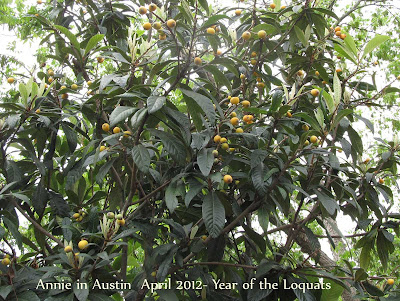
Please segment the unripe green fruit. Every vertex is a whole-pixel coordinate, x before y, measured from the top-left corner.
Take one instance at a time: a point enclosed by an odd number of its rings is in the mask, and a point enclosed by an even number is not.
[[[121,214],[117,214],[115,217],[116,219],[121,220],[123,219],[123,215]]]
[[[107,214],[107,218],[110,219],[114,219],[115,218],[115,214],[112,212],[108,212]]]

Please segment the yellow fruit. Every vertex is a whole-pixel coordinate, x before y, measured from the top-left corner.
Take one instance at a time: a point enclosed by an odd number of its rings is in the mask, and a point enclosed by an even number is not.
[[[337,26],[335,29],[335,32],[341,31],[341,27]]]
[[[104,151],[106,148],[106,147],[102,145],[101,147],[100,145],[100,152]]]
[[[244,31],[246,32],[243,32],[242,36],[243,40],[247,41],[248,40],[251,38],[251,33],[248,31]]]
[[[124,136],[123,137],[127,138],[128,137],[132,135],[133,134],[129,131],[124,131]]]
[[[234,131],[237,133],[243,133],[244,132],[242,128],[238,128]]]
[[[310,142],[312,143],[316,143],[318,140],[318,138],[314,135],[310,137]]]
[[[208,28],[207,29],[207,33],[213,35],[215,34],[215,29],[211,27],[210,27]]]
[[[392,278],[388,279],[387,280],[387,284],[389,285],[393,285],[395,281],[393,280],[395,279],[390,279]]]
[[[221,147],[224,151],[225,150],[229,149],[229,147],[228,143],[222,143]]]
[[[157,9],[157,5],[153,3],[152,2],[149,6],[149,10],[152,12],[156,10]]]
[[[369,163],[371,160],[370,158],[366,158],[364,161],[365,164]]]
[[[88,242],[85,240],[81,240],[78,244],[78,248],[81,250],[83,250],[88,246]]]
[[[319,71],[315,71],[315,75],[318,76],[320,75]]]
[[[153,28],[157,30],[161,29],[162,26],[160,22],[154,22],[152,26],[153,26]]]
[[[400,80],[400,74],[397,78],[397,80]]]
[[[307,140],[304,142],[305,147],[306,146],[308,146],[310,142]]]
[[[308,131],[309,130],[309,126],[305,124],[303,124],[302,128],[304,131]]]
[[[221,136],[219,135],[215,135],[213,140],[214,140],[215,143],[219,143],[221,139]]]
[[[64,93],[61,95],[62,99],[68,99],[68,94],[66,93]]]
[[[98,64],[99,63],[103,63],[104,62],[104,58],[102,57],[97,57]]]
[[[48,81],[50,84],[55,80],[51,77],[49,77],[48,80]]]
[[[7,79],[7,82],[10,84],[14,83],[14,81],[15,81],[13,77],[11,77]]]
[[[322,81],[322,84],[326,85],[328,83],[326,81]]]
[[[235,112],[233,112],[229,115],[232,117],[237,117],[237,113]]]
[[[88,81],[87,84],[88,86],[92,85],[92,81]]]
[[[159,40],[165,40],[166,38],[166,34],[160,34],[159,36]]]
[[[286,114],[287,117],[291,118],[292,116],[291,112],[288,111]]]
[[[234,117],[230,119],[230,122],[233,126],[234,124],[234,126],[239,124],[239,119],[236,117]]]
[[[342,69],[338,68],[336,69],[336,73],[341,73],[342,71]]]
[[[124,226],[126,222],[125,223],[125,219],[118,219],[117,222],[120,226]]]
[[[342,153],[342,149],[338,149],[338,152],[341,153]]]
[[[203,241],[207,239],[207,236],[206,235],[202,235],[201,238]]]
[[[173,19],[169,19],[167,22],[167,26],[170,28],[174,28],[176,25],[176,21]]]
[[[227,141],[227,139],[223,137],[220,139],[220,143],[226,143]]]
[[[270,3],[270,8],[273,9],[277,8],[276,7],[276,6],[273,2],[271,5]]]
[[[300,77],[304,75],[304,71],[303,70],[299,70],[297,73],[298,77],[299,75]]]
[[[265,84],[263,82],[259,82],[258,84],[257,82],[257,86],[260,90],[261,89],[265,88]]]
[[[234,152],[235,150],[235,148],[229,148],[229,152]]]
[[[319,96],[320,93],[318,89],[312,89],[310,93],[313,94],[311,95],[315,97]]]
[[[114,135],[115,134],[120,133],[120,131],[121,131],[119,127],[115,127],[113,130]]]
[[[104,123],[102,126],[102,130],[106,132],[108,132],[110,128],[109,124],[108,123]]]
[[[37,4],[42,4],[42,0],[37,0]]]
[[[147,13],[147,8],[142,6],[140,7],[139,8],[139,13],[143,15]]]
[[[72,217],[75,219],[79,218],[80,216],[80,214],[78,213],[74,213]]]
[[[40,15],[36,13],[35,16],[38,17]]]
[[[151,274],[152,277],[156,277],[157,272],[155,271],[154,270]]]
[[[236,16],[240,16],[241,14],[242,13],[240,9],[237,9],[235,12],[235,14]]]
[[[384,179],[382,178],[380,178],[379,181],[380,184],[383,184],[384,183]]]
[[[285,9],[287,7],[285,6],[281,6],[281,10]]]
[[[232,97],[230,94],[227,98],[230,100]]]
[[[77,90],[78,89],[78,85],[76,84],[72,84],[71,87],[72,90]]]
[[[10,259],[8,258],[4,258],[2,261],[2,265],[7,266],[11,263]]]
[[[228,184],[232,183],[233,179],[232,180],[232,176],[228,175],[225,175],[223,178],[224,182]]]
[[[340,32],[342,31],[336,31],[335,34],[336,36],[340,37],[342,33]]]
[[[143,24],[143,28],[146,30],[150,30],[152,27],[151,23],[147,22]]]
[[[222,55],[222,50],[218,49],[215,54],[217,55],[215,56],[219,56]]]
[[[240,99],[238,98],[240,97],[231,97],[230,102],[231,104],[235,105],[239,104]]]
[[[252,64],[253,66],[257,64],[257,60],[255,59],[251,59],[250,64],[251,62],[251,66]]]
[[[266,33],[264,30],[259,30],[257,34],[259,39],[265,39],[267,34]]]
[[[64,249],[65,252],[68,253],[72,252],[73,250],[74,249],[70,246],[66,246]]]
[[[243,117],[243,121],[247,123],[248,122],[250,121],[250,116],[252,115],[244,115]]]
[[[252,59],[253,58],[257,56],[257,54],[254,50],[251,54]]]
[[[47,72],[49,76],[54,76],[54,71],[51,69],[50,68]]]
[[[247,77],[243,74],[241,74],[240,76],[240,80],[241,78],[242,80],[246,78]]]
[[[378,61],[374,61],[376,62],[373,62],[373,65],[377,66],[379,64]]]
[[[245,100],[241,102],[242,106],[247,108],[248,107],[250,106],[250,102],[247,100]]]
[[[40,114],[41,110],[40,109],[36,109],[35,113]]]
[[[68,88],[64,85],[63,84],[60,88],[60,90],[61,90]]]
[[[219,154],[218,149],[217,151],[216,149],[212,151],[212,153],[214,157],[218,157]]]
[[[194,64],[199,65],[203,64],[202,63],[202,59],[199,57],[195,57],[194,62]]]
[[[340,36],[341,39],[343,40],[347,37],[345,33],[344,35],[343,32]]]

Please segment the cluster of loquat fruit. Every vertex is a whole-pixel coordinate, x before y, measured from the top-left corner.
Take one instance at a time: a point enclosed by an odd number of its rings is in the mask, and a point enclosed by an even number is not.
[[[102,125],[102,129],[104,132],[111,133],[110,130],[110,125],[107,123],[103,123]],[[132,136],[132,135],[131,131],[127,130],[122,133],[124,134],[123,136],[124,138],[128,138]],[[121,129],[118,127],[114,127],[112,130],[112,134],[117,134],[121,133]],[[108,149],[106,146],[102,145],[101,147],[100,145],[100,152],[101,152]]]

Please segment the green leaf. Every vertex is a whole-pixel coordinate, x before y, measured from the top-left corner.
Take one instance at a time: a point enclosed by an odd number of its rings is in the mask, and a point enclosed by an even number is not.
[[[62,33],[69,39],[71,43],[78,51],[79,53],[80,48],[80,44],[77,39],[75,35],[66,28],[60,25],[54,25],[54,27],[60,31]]]
[[[15,240],[16,241],[19,248],[22,249],[22,236],[18,228],[18,220],[14,221],[14,222],[5,216],[2,217],[6,228],[10,232],[12,236]]]
[[[87,287],[81,286],[83,287],[78,287],[78,284],[76,281],[73,285],[73,291],[76,298],[80,301],[85,301],[88,299],[89,293],[89,284],[87,284]],[[80,283],[79,283],[80,285],[84,282]]]
[[[139,128],[145,118],[147,114],[147,108],[141,108],[132,116],[131,121],[132,130],[135,131]]]
[[[218,196],[215,192],[211,191],[205,196],[203,200],[202,211],[203,220],[204,220],[207,231],[210,233],[211,237],[215,238],[219,236],[222,230],[225,223],[225,209],[218,197]]]
[[[177,186],[176,182],[171,182],[168,186],[165,192],[165,201],[167,206],[171,213],[173,213],[175,209],[176,209],[178,205],[177,192]]]
[[[227,90],[231,90],[231,86],[230,82],[222,72],[216,67],[212,65],[208,65],[203,68],[208,71],[213,75],[216,82],[221,86],[225,86],[229,89]]]
[[[356,57],[358,54],[358,50],[354,41],[353,37],[349,34],[347,32],[346,37],[344,40],[344,42]]]
[[[380,35],[376,35],[373,39],[369,41],[365,48],[363,53],[362,58],[365,58],[365,56],[372,52],[375,48],[379,47],[379,46],[390,38],[389,36]]]
[[[301,113],[296,113],[296,116],[301,118],[309,124],[310,124],[313,129],[316,130],[320,129],[320,126],[316,119],[315,119],[308,114],[303,112],[299,112]]]
[[[357,63],[356,59],[353,54],[352,51],[347,48],[344,44],[342,45],[341,45],[337,43],[334,45],[334,49],[342,56],[347,58],[353,62],[353,63],[357,65]]]
[[[324,115],[322,109],[319,107],[318,107],[316,112],[314,112],[316,118],[320,127],[320,128],[324,128]]]
[[[106,295],[97,293],[91,293],[89,296],[89,300],[92,301],[114,301],[114,299]]]
[[[113,164],[116,159],[117,158],[114,158],[112,159],[100,167],[100,168],[96,176],[96,182],[100,185],[102,185],[105,180],[105,178],[109,170]]]
[[[331,288],[328,291],[327,289],[323,290],[322,289],[322,294],[320,300],[329,301],[338,301],[344,290],[344,288],[340,285],[336,283],[332,280],[327,278],[324,278],[323,282],[324,282],[326,288],[329,283]]]
[[[47,191],[45,187],[45,181],[44,177],[42,177],[40,182],[39,182],[37,187],[33,195],[32,199],[32,203],[36,213],[40,216],[42,216],[48,200],[48,196]]]
[[[357,132],[350,126],[349,126],[347,130],[352,145],[357,152],[358,154],[362,155],[363,153],[363,144],[362,140]]]
[[[4,228],[1,226],[0,227],[0,239],[1,241],[4,236],[6,232]]]
[[[209,148],[210,149],[204,148],[198,152],[197,159],[197,163],[203,175],[206,177],[209,175],[214,162],[213,149]]]
[[[166,101],[166,97],[164,96],[151,96],[147,99],[147,103],[148,113],[150,114],[154,113],[161,109],[164,105]]]
[[[229,19],[229,17],[225,15],[216,15],[209,17],[207,21],[202,25],[201,29],[204,29],[210,27],[212,25],[217,24],[218,21],[222,19]]]
[[[25,105],[27,104],[28,96],[28,92],[26,87],[25,84],[21,83],[19,85],[19,92],[20,92],[23,103]]]
[[[263,230],[264,234],[268,231],[269,221],[269,214],[267,208],[264,206],[263,206],[257,211],[258,217],[258,221],[260,225]]]
[[[149,173],[150,160],[150,156],[149,152],[145,146],[144,148],[144,146],[140,144],[135,146],[132,150],[132,156],[134,163],[138,166],[139,170],[145,173]]]
[[[315,192],[318,198],[318,199],[322,205],[331,216],[334,215],[336,210],[340,210],[336,200],[319,191],[316,189],[315,188]]]
[[[112,127],[119,123],[124,121],[131,115],[137,111],[137,108],[124,106],[117,106],[113,111],[110,116],[110,126]]]
[[[340,103],[342,92],[342,90],[341,83],[336,71],[335,72],[333,80],[334,96],[335,107],[336,105],[337,107]]]
[[[153,129],[150,129],[151,133],[156,136],[160,138],[162,142],[165,149],[178,164],[184,164],[186,161],[186,149],[182,142],[173,135],[169,133]]]
[[[294,26],[294,29],[297,37],[303,45],[305,47],[309,46],[308,45],[308,41],[305,36],[305,35],[301,29],[297,26]]]
[[[271,112],[276,112],[282,104],[282,100],[283,92],[282,90],[276,90],[272,97],[272,102],[271,106],[269,110]]]
[[[75,131],[68,126],[67,124],[63,123],[61,124],[62,128],[65,134],[69,148],[72,154],[74,152],[77,146],[77,136],[76,131]]]
[[[54,213],[62,217],[65,217],[69,215],[69,211],[70,211],[69,207],[63,196],[61,194],[51,191],[49,191],[49,198],[51,207]]]
[[[207,97],[199,93],[184,89],[181,88],[182,93],[196,102],[204,112],[212,124],[215,122],[216,116],[212,101]]]
[[[340,111],[339,112],[334,119],[334,121],[332,127],[333,129],[339,124],[340,120],[344,118],[346,116],[353,113],[353,110],[351,109],[344,109]]]
[[[102,34],[97,34],[93,36],[92,36],[88,42],[86,46],[84,54],[85,56],[101,41],[104,37],[104,35]]]
[[[266,31],[267,35],[272,35],[277,33],[278,31],[278,29],[274,26],[270,24],[264,23],[262,24],[256,25],[252,30],[252,31],[257,33],[258,31],[262,30]]]
[[[12,290],[13,292],[13,286],[11,285],[2,285],[4,286],[0,287],[0,297],[2,297],[2,299],[6,300],[7,298],[7,297]]]
[[[336,107],[334,103],[334,101],[332,97],[327,91],[323,90],[322,91],[322,95],[323,99],[324,99],[329,111],[331,114],[335,111]]]
[[[372,242],[367,242],[363,247],[360,256],[360,267],[364,269],[364,270],[368,270],[369,262],[370,264],[371,255],[371,251],[373,246]]]

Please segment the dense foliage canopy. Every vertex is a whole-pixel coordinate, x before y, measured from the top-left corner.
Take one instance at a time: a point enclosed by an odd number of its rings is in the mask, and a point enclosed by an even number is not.
[[[36,70],[20,70],[24,60],[3,56],[1,64],[6,65],[2,87],[0,145],[0,227],[1,251],[5,256],[0,267],[0,300],[244,300],[349,300],[362,299],[397,300],[397,268],[391,264],[398,240],[400,215],[396,203],[400,140],[386,136],[372,141],[375,157],[367,156],[362,134],[366,129],[374,134],[374,124],[362,113],[379,107],[387,101],[394,105],[399,89],[394,86],[398,76],[387,74],[387,84],[375,79],[375,57],[385,47],[394,43],[386,34],[367,35],[341,23],[350,15],[353,23],[360,22],[361,8],[372,1],[357,1],[336,15],[334,8],[340,1],[293,1],[283,6],[280,0],[269,3],[246,0],[224,8],[204,0],[160,1],[98,1],[92,0],[40,1],[34,6],[13,8],[25,14],[12,18],[12,1],[0,1],[5,13],[1,20],[17,30],[20,38],[35,37],[41,40]],[[344,237],[337,222],[344,214],[352,218],[355,235]],[[172,281],[172,290],[160,289],[154,292],[142,283]],[[44,289],[44,283],[73,283],[72,289]],[[109,284],[130,283],[130,289],[98,288],[97,283]],[[239,284],[237,289],[215,288],[214,281]],[[279,289],[259,289],[259,283],[265,280],[278,284]],[[328,242],[336,254],[333,260],[320,249]],[[243,289],[243,283],[256,283],[253,289]],[[77,283],[89,283],[79,289]]]

